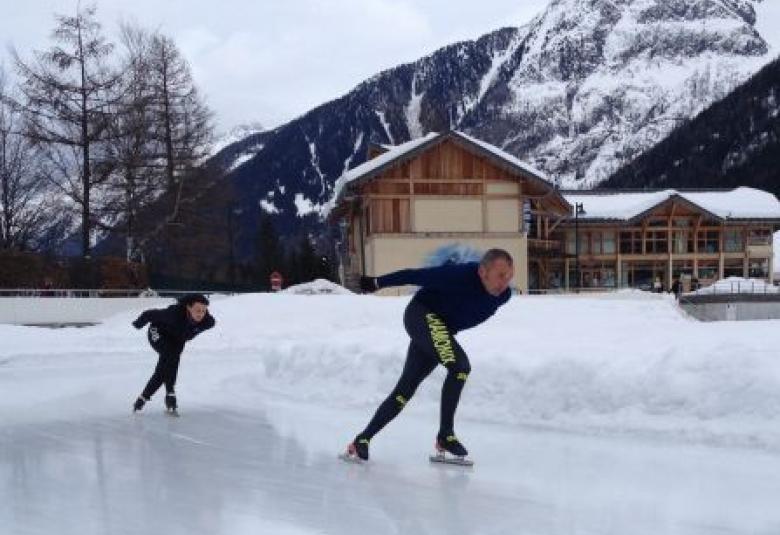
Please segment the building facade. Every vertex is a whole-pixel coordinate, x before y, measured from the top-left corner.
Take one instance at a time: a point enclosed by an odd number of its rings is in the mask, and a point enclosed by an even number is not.
[[[560,192],[545,175],[500,149],[457,131],[429,135],[395,147],[371,146],[368,161],[344,174],[337,182],[329,217],[340,227],[339,257],[343,285],[355,288],[359,275],[379,275],[400,269],[479,259],[488,248],[501,247],[515,257],[515,289],[519,291],[554,291],[574,288],[669,287],[676,278],[688,287],[730,276],[772,278],[772,234],[780,225],[780,204],[772,194],[748,188],[725,191],[600,192],[596,191]]]
[[[562,233],[555,238],[564,243],[566,284],[586,288],[602,288],[631,287],[649,289],[660,283],[661,289],[669,289],[675,280],[679,280],[685,290],[697,286],[705,286],[727,277],[757,278],[773,282],[773,233],[780,225],[780,202],[770,193],[750,188],[738,188],[731,190],[707,190],[620,192],[611,191],[565,192],[564,196],[577,212],[562,227]],[[556,280],[539,280],[539,287],[555,287]]]
[[[451,131],[439,134],[434,133],[393,148],[374,148],[370,154],[374,157],[342,176],[337,183],[331,218],[339,222],[341,231],[340,262],[345,285],[352,286],[360,274],[378,275],[403,268],[437,265],[449,261],[477,260],[488,248],[499,247],[511,252],[516,264],[515,289],[527,291],[529,238],[525,229],[532,212],[543,220],[545,228],[552,228],[551,220],[562,221],[572,210],[562,196],[542,174],[506,153],[460,132]]]

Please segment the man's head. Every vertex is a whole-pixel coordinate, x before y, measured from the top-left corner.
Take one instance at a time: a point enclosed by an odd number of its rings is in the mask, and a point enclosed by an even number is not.
[[[482,258],[478,270],[481,281],[487,292],[492,295],[497,296],[504,292],[508,287],[510,282],[514,276],[513,260],[510,254],[504,249],[489,249]]]
[[[209,300],[203,294],[189,294],[182,297],[179,301],[181,304],[185,305],[188,315],[196,324],[202,321],[208,311]]]

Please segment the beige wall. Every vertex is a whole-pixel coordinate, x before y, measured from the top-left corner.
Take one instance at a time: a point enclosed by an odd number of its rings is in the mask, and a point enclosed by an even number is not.
[[[771,258],[773,254],[773,249],[771,245],[748,245],[746,248],[748,256],[752,258]]]
[[[527,291],[528,284],[527,269],[527,240],[519,234],[508,236],[476,237],[443,236],[439,237],[395,236],[373,236],[366,240],[367,271],[369,275],[377,276],[401,269],[423,267],[424,260],[430,253],[443,246],[455,243],[466,245],[483,252],[490,248],[497,247],[507,250],[514,258],[515,276],[513,283],[513,287],[523,292]]]
[[[520,232],[520,205],[517,199],[492,199],[487,201],[487,232]]]
[[[482,202],[478,199],[453,199],[435,198],[419,199],[413,200],[413,224],[412,231],[417,232],[482,232]]]
[[[520,205],[518,199],[488,199],[485,204],[487,215],[486,220],[487,228],[483,228],[483,205],[481,199],[414,199],[413,204],[413,232],[520,232]]]

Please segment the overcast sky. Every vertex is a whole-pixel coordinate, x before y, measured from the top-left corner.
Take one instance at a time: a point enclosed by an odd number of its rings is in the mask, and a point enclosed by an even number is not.
[[[385,69],[417,59],[455,41],[475,38],[501,27],[522,25],[543,10],[549,0],[127,0],[98,0],[97,15],[109,37],[114,37],[119,19],[136,21],[146,27],[157,28],[174,38],[192,66],[198,86],[206,95],[209,105],[215,110],[220,132],[244,123],[258,122],[267,127],[276,126],[320,104],[344,94],[365,79]],[[24,58],[33,50],[45,49],[51,42],[49,37],[54,24],[54,13],[71,14],[76,12],[77,0],[3,0],[0,21],[0,61],[8,71],[13,67],[8,47],[13,45]]]
[[[443,46],[460,40],[473,39],[501,27],[522,25],[542,11],[550,0],[130,0],[97,0],[98,16],[110,38],[115,35],[119,20],[130,20],[161,31],[174,38],[192,66],[198,85],[215,111],[219,132],[237,125],[258,122],[267,128],[279,125],[316,106],[344,94],[365,79],[385,69],[420,58]],[[78,0],[2,0],[4,5],[0,11],[0,61],[9,71],[12,67],[8,46],[13,46],[24,56],[49,46],[55,13],[74,14]],[[758,24],[759,30],[778,49],[780,38],[776,22],[780,22],[780,0],[763,0]]]

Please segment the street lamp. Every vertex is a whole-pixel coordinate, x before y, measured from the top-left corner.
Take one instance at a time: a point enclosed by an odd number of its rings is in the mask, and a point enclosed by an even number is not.
[[[575,268],[576,286],[578,290],[581,286],[581,282],[579,266],[579,246],[578,223],[578,219],[580,215],[584,215],[585,211],[582,203],[575,203]]]

